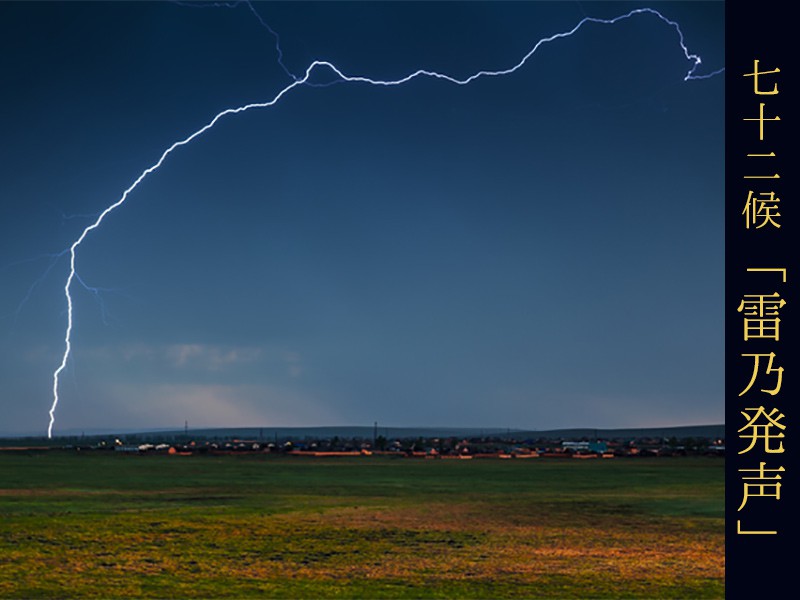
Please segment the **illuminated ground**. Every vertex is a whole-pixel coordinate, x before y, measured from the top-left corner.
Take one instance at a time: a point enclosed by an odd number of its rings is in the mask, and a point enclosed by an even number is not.
[[[322,459],[251,456],[121,456],[110,453],[0,453],[0,597],[343,597],[707,598],[724,598],[724,459],[715,458],[675,458],[591,460],[490,460],[452,461],[375,457]]]

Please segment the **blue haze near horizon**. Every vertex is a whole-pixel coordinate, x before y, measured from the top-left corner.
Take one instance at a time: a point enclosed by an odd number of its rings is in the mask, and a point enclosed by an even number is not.
[[[424,78],[391,89],[349,83],[293,89],[275,107],[227,117],[191,144],[176,151],[79,247],[78,273],[101,297],[75,285],[74,352],[62,382],[56,429],[198,427],[348,425],[503,427],[523,429],[654,427],[723,422],[723,215],[724,77],[684,82],[688,68],[674,29],[649,14],[609,26],[586,26],[573,37],[544,45],[517,73],[460,86]],[[49,263],[40,255],[62,251],[107,206],[173,142],[194,132],[224,108],[270,99],[291,81],[277,64],[274,40],[246,8],[193,8],[172,3],[0,3],[0,75],[7,89],[0,104],[0,433],[46,430],[53,372],[64,350],[66,258],[62,257],[19,306]],[[515,65],[539,39],[572,28],[584,15],[612,18],[640,6],[628,3],[256,3],[256,9],[280,36],[286,66],[299,75],[313,59],[330,60],[348,74],[394,79],[423,67],[458,76]],[[703,57],[702,73],[724,67],[723,2],[659,2],[654,7],[681,25],[688,48]],[[313,80],[331,80],[323,70]]]

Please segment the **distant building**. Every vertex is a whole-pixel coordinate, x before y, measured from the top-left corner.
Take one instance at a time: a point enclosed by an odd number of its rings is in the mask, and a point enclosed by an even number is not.
[[[565,441],[561,443],[563,449],[568,452],[579,453],[577,452],[586,453],[593,453],[604,454],[608,449],[606,442],[596,441],[592,442],[588,441]]]

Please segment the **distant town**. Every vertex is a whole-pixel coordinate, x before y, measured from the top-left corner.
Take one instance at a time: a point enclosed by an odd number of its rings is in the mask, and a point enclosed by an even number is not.
[[[435,459],[474,459],[587,458],[644,457],[700,455],[725,456],[724,425],[631,430],[593,430],[589,429],[542,431],[479,430],[378,428],[372,427],[295,428],[269,429],[264,428],[191,430],[118,434],[65,436],[49,440],[42,438],[0,438],[0,451],[28,450],[33,451],[58,450],[80,452],[106,451],[129,454],[215,455],[236,454],[267,454],[293,456],[324,457],[389,455],[395,457]]]

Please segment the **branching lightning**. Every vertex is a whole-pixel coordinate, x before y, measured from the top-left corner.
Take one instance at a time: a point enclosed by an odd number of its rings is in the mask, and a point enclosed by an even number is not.
[[[280,35],[266,22],[255,8],[250,0],[234,0],[227,2],[186,2],[179,0],[173,2],[177,5],[189,8],[225,8],[234,9],[243,4],[244,4],[255,17],[262,27],[268,31],[275,41],[275,49],[277,57],[277,62],[284,72],[292,79],[296,81],[298,77],[290,71],[283,61],[283,52],[280,43]]]
[[[147,176],[159,169],[170,154],[177,149],[188,144],[216,125],[224,117],[255,109],[269,108],[277,103],[292,90],[303,85],[313,85],[309,80],[314,71],[327,68],[336,78],[334,82],[362,83],[377,86],[398,86],[420,77],[434,78],[462,86],[484,77],[497,77],[511,74],[520,69],[542,45],[572,36],[587,24],[611,25],[638,15],[650,15],[656,17],[676,31],[682,52],[691,65],[683,81],[706,79],[722,73],[724,68],[702,76],[695,73],[701,63],[701,57],[690,52],[685,44],[683,33],[677,23],[665,17],[659,12],[650,8],[640,8],[611,19],[604,19],[589,17],[584,18],[570,30],[540,39],[522,59],[511,67],[495,71],[482,70],[462,79],[438,72],[420,69],[399,79],[383,80],[360,76],[347,75],[329,61],[315,60],[308,66],[302,77],[295,76],[279,61],[281,65],[293,81],[281,90],[269,101],[252,103],[221,111],[205,125],[187,137],[174,143],[165,150],[154,164],[144,170],[122,194],[120,198],[101,212],[91,224],[87,226],[69,248],[69,274],[63,287],[67,303],[67,323],[64,341],[65,349],[60,363],[53,373],[53,399],[49,414],[48,437],[52,439],[52,432],[55,420],[55,412],[59,402],[59,377],[66,368],[71,352],[71,337],[74,324],[71,289],[74,281],[82,283],[76,272],[77,250],[89,234],[101,225],[106,216],[126,202],[129,196]],[[277,35],[261,18],[249,2],[246,3],[262,23],[275,36],[277,48],[282,59]],[[229,7],[237,6],[236,2],[214,4]]]
[[[14,266],[44,259],[48,259],[48,264],[41,274],[30,285],[26,293],[18,304],[15,310],[7,315],[1,315],[4,317],[9,316],[13,318],[12,327],[16,325],[17,320],[23,308],[30,299],[38,286],[42,284],[61,258],[67,254],[68,248],[60,252],[47,254],[16,261],[7,264],[0,268],[1,271]]]

